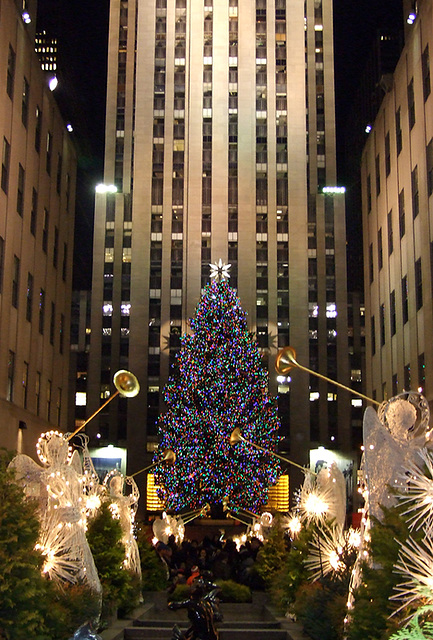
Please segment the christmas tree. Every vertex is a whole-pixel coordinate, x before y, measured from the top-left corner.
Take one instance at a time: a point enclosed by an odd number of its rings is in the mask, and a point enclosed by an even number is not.
[[[176,462],[172,466],[162,465],[157,466],[156,481],[162,487],[161,494],[167,509],[178,511],[186,508],[199,509],[207,505],[224,504],[232,511],[245,509],[257,512],[266,501],[269,486],[277,482],[281,469],[275,457],[257,450],[247,443],[241,442],[235,446],[230,446],[230,435],[237,426],[246,440],[273,452],[277,450],[279,421],[275,401],[269,396],[267,373],[264,369],[254,336],[247,329],[246,315],[235,292],[221,275],[221,269],[218,277],[206,286],[190,325],[193,333],[182,337],[181,346],[165,391],[165,401],[169,410],[159,418],[158,428],[161,439],[156,459],[168,448],[176,452]]]

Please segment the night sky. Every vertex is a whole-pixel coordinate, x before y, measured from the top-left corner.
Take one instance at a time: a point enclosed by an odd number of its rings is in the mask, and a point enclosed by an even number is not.
[[[58,38],[58,50],[60,83],[56,94],[63,107],[65,117],[75,125],[74,135],[80,150],[79,178],[78,183],[79,204],[77,219],[76,245],[79,240],[80,251],[75,253],[79,266],[74,286],[83,287],[90,286],[90,271],[86,254],[91,251],[91,238],[94,186],[102,178],[104,135],[106,62],[109,0],[102,0],[86,2],[82,0],[38,0],[38,29],[44,28]],[[361,73],[378,29],[389,26],[403,29],[401,10],[402,0],[334,0],[335,65],[336,69],[336,107],[339,172],[344,174],[344,158],[343,154],[345,121]]]

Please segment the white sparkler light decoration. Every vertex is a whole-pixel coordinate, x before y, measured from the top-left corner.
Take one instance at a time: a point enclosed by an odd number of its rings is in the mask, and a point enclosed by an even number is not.
[[[403,602],[397,612],[421,599],[421,589],[423,594],[423,604],[433,604],[433,540],[426,537],[420,545],[410,537],[401,547],[398,561],[395,567],[396,572],[400,573],[406,580],[395,587],[397,593],[391,598]]]
[[[403,514],[411,514],[408,520],[409,527],[417,529],[424,528],[427,537],[431,538],[433,534],[433,453],[423,448],[419,453],[419,457],[427,469],[427,473],[424,473],[414,461],[409,461],[406,465],[400,477],[402,481],[406,484],[406,493],[398,497],[402,504],[411,505]]]
[[[343,531],[338,527],[332,527],[326,530],[320,530],[318,536],[311,541],[311,549],[309,557],[305,561],[306,566],[312,571],[312,579],[315,580],[329,573],[339,574],[350,568],[346,562],[349,554],[355,548],[353,544],[357,542],[353,528]]]

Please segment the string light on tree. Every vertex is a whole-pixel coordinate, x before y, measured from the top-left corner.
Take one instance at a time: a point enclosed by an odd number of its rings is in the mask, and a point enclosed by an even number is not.
[[[279,462],[272,456],[257,450],[242,442],[234,448],[230,444],[230,435],[237,426],[249,441],[259,443],[266,449],[273,452],[277,450],[279,422],[276,403],[268,394],[268,375],[263,366],[255,338],[247,329],[246,315],[237,296],[226,280],[228,267],[220,261],[212,267],[214,275],[212,282],[205,287],[194,317],[190,322],[192,334],[181,337],[181,346],[164,394],[168,412],[160,417],[158,425],[160,444],[155,459],[159,459],[162,451],[170,449],[176,453],[176,463],[170,467],[165,466],[156,470],[156,482],[163,487],[160,496],[165,502],[166,508],[180,511],[186,508],[199,509],[206,504],[222,503],[226,498],[232,510],[245,509],[255,512],[266,502],[269,486],[277,482],[280,472]]]

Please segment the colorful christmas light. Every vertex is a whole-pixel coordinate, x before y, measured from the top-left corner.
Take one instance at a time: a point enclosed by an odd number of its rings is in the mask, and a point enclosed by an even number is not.
[[[267,373],[263,367],[255,338],[247,329],[246,315],[234,291],[223,278],[220,282],[215,280],[205,287],[194,318],[190,323],[193,333],[182,337],[182,345],[164,393],[168,411],[160,417],[158,424],[160,443],[155,459],[160,459],[163,450],[172,449],[176,454],[176,463],[171,466],[160,466],[156,472],[156,482],[162,486],[161,495],[168,509],[179,511],[186,508],[199,509],[207,503],[221,503],[225,500],[240,509],[256,511],[266,502],[268,487],[276,483],[280,473],[280,465],[275,458],[241,443],[235,447],[230,446],[230,435],[235,427],[239,427],[247,440],[254,442],[273,452],[277,451],[279,422],[275,401],[269,396]]]

